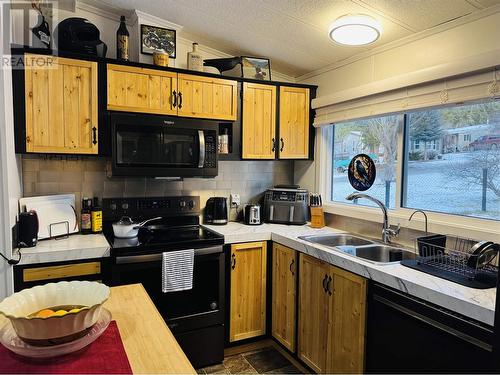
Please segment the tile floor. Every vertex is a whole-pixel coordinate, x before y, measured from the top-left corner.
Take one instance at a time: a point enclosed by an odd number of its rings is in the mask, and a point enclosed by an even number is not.
[[[210,366],[196,371],[200,374],[298,374],[302,372],[296,367],[276,349],[272,347],[267,347],[260,349],[251,351],[226,357],[222,364]]]

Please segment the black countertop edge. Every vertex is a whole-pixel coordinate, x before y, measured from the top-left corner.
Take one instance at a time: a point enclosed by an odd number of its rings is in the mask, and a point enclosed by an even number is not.
[[[30,53],[56,56],[97,62],[102,63],[113,64],[151,69],[160,70],[185,74],[231,80],[241,82],[245,82],[283,86],[308,88],[314,90],[316,90],[318,86],[314,85],[302,84],[290,82],[272,81],[258,80],[246,78],[225,76],[218,74],[194,71],[185,69],[168,67],[162,67],[150,64],[128,61],[123,61],[111,58],[105,58],[97,57],[81,54],[66,52],[59,52],[53,49],[39,48],[17,45],[11,45],[11,51],[12,55],[20,55],[24,53]]]

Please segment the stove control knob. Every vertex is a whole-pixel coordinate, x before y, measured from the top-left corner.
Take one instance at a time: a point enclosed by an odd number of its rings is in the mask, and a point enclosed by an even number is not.
[[[115,211],[117,209],[117,205],[115,203],[111,203],[110,205],[110,209],[113,211]]]
[[[216,310],[218,306],[217,302],[213,301],[215,302],[211,302],[210,305],[211,310]]]
[[[184,201],[180,201],[179,204],[180,207],[182,208],[186,206],[186,202]]]
[[[192,200],[191,199],[188,203],[189,208],[192,209],[194,208],[195,204],[196,203]]]
[[[123,203],[122,205],[122,209],[127,210],[129,208],[129,204],[127,203]]]

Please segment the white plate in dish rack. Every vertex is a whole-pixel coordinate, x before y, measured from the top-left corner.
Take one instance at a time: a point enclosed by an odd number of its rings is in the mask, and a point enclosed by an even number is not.
[[[44,239],[56,236],[64,235],[68,233],[76,233],[79,231],[75,206],[75,194],[67,194],[65,195],[57,195],[22,198],[19,200],[21,211],[28,211],[33,210],[37,212],[39,224],[38,239]]]

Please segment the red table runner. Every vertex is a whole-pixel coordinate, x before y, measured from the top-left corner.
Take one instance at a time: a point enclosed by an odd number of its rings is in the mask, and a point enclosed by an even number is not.
[[[0,345],[0,373],[47,374],[132,374],[132,370],[130,366],[116,322],[112,321],[104,333],[95,341],[85,348],[73,353],[59,357],[43,359],[32,359],[17,355]]]

